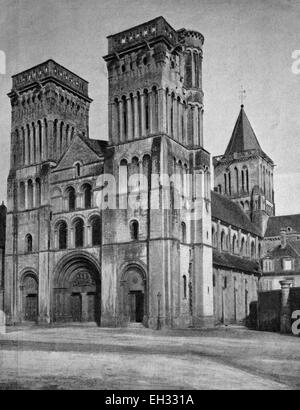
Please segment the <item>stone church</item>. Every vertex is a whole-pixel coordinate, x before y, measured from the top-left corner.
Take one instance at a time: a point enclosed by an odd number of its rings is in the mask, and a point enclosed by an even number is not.
[[[211,193],[211,157],[204,147],[203,126],[202,53],[204,38],[199,32],[184,29],[174,30],[162,16],[149,22],[108,37],[108,52],[104,59],[107,65],[109,98],[108,103],[108,140],[99,135],[94,140],[89,134],[89,108],[92,101],[88,93],[88,82],[51,59],[12,77],[10,97],[12,110],[11,159],[7,193],[7,208],[1,207],[0,247],[1,255],[0,300],[10,325],[22,322],[55,323],[93,322],[101,326],[144,326],[156,329],[164,327],[178,328],[208,326],[220,323],[236,323],[245,322],[257,297],[259,279],[262,275],[259,262],[263,251],[265,230],[275,213],[273,182],[273,161],[263,152],[242,106],[225,154],[213,159],[215,188]],[[108,206],[108,195],[103,194],[109,181],[102,179],[106,174],[114,178],[115,190],[111,202],[117,206]],[[129,195],[137,190],[146,202],[146,207],[128,207]],[[147,184],[130,183],[132,175],[146,176]],[[179,186],[164,180],[166,176],[179,175]],[[180,201],[181,207],[175,206],[176,198]]]

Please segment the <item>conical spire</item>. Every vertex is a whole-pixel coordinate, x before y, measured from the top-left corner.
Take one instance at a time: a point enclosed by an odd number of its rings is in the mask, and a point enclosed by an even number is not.
[[[248,150],[257,150],[261,151],[261,148],[253,129],[246,114],[244,110],[244,105],[241,105],[241,109],[238,117],[230,140],[224,155],[229,155],[238,152],[242,152]]]

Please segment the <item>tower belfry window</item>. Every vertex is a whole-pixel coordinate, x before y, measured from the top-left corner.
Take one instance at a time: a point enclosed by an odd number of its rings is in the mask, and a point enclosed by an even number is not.
[[[116,126],[116,130],[118,137],[119,139],[121,134],[120,129],[120,115],[119,104],[118,98],[115,98],[114,103],[115,112]]]
[[[123,127],[122,134],[126,140],[128,135],[127,122],[127,101],[125,96],[123,96],[122,99],[122,109],[123,123]]]
[[[33,207],[33,199],[34,201],[33,192],[33,183],[31,179],[30,179],[27,184],[27,203],[28,209],[34,208]]]
[[[38,121],[38,137],[39,153],[38,151],[39,160],[41,161],[42,159],[44,147],[43,148],[42,132],[42,128],[41,123],[42,122]]]
[[[195,81],[194,86],[197,88],[199,88],[199,82],[200,78],[199,73],[199,57],[198,53],[195,52],[193,55],[194,60],[195,74]]]
[[[36,153],[37,155],[36,148],[36,132],[35,125],[33,122],[31,126],[32,128],[32,148],[31,146],[32,151],[32,155],[31,162],[34,163],[36,162]]]
[[[246,190],[245,189],[245,181],[244,172],[242,169],[241,173],[242,177],[242,191]]]
[[[170,105],[171,103],[170,112],[170,124],[171,136],[174,136],[174,99],[175,97],[173,93],[172,92],[171,99]]]
[[[185,82],[187,87],[191,87],[192,85],[192,55],[190,50],[187,54],[185,66]]]
[[[236,189],[236,193],[240,192],[239,191],[239,179],[238,170],[239,169],[235,168],[235,175]]]
[[[249,173],[247,168],[246,173],[246,187],[248,193],[249,191]]]
[[[137,113],[135,111],[135,107],[133,94],[131,92],[130,96],[130,100],[131,118],[132,118],[131,123],[131,128],[130,132],[133,137],[135,134],[135,120]],[[137,137],[136,135],[135,137]]]
[[[144,100],[145,118],[145,123],[146,131],[149,131],[150,125],[149,118],[150,120],[149,111],[149,97],[148,90],[144,90]]]
[[[58,122],[57,118],[54,122],[53,134],[53,138],[54,152],[55,150],[56,154],[58,154],[57,149],[58,132]]]
[[[157,132],[158,128],[158,95],[157,88],[154,86],[152,89],[152,111],[153,109],[152,127],[154,132]]]
[[[62,153],[64,148],[64,124],[65,123],[61,122],[60,127],[60,134],[59,147],[58,154],[59,156],[63,154]]]
[[[142,118],[141,114],[142,112],[141,101],[141,97],[140,92],[137,92],[137,97],[138,113],[137,111],[138,119],[138,136],[136,137],[140,137],[142,134]]]
[[[22,161],[21,161],[23,166],[24,165],[26,161],[26,157],[25,154],[27,146],[25,149],[26,144],[25,135],[25,131],[23,126],[22,128]]]
[[[32,159],[31,150],[31,145],[32,145],[31,143],[30,128],[28,124],[27,125],[27,155],[27,161],[28,159],[27,163],[30,164],[31,164]]]

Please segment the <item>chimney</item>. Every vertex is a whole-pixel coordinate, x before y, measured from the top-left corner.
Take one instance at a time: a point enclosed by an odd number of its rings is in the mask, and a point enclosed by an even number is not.
[[[287,236],[286,229],[282,228],[281,228],[280,232],[281,242],[281,247],[283,250],[286,246],[287,240]]]

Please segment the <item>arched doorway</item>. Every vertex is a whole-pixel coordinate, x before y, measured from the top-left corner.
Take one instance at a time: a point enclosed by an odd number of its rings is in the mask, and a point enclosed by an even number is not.
[[[31,272],[27,272],[23,277],[21,288],[22,300],[22,314],[23,320],[33,322],[38,322],[38,281],[36,275]]]
[[[79,251],[63,258],[59,263],[56,269],[53,290],[53,321],[64,322],[93,322],[100,326],[101,308],[101,292],[100,269],[96,260],[92,256]]]
[[[146,280],[144,272],[138,267],[133,266],[126,269],[125,273],[123,275],[121,283],[122,299],[123,302],[121,307],[122,309],[122,314],[124,318],[126,323],[145,323],[147,314],[146,286]]]

